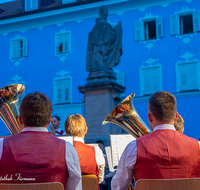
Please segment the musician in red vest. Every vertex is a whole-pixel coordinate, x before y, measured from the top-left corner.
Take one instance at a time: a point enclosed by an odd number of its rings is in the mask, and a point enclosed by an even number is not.
[[[163,91],[155,93],[150,97],[148,107],[149,112],[148,115],[149,124],[153,131],[152,133],[142,136],[128,144],[123,153],[118,166],[117,171],[115,175],[112,180],[111,184],[112,190],[127,190],[128,186],[134,175],[136,180],[143,179],[163,179],[186,178],[191,178],[200,177],[200,153],[199,142],[195,139],[189,137],[175,130],[174,123],[177,120],[178,114],[176,110],[176,99],[171,93]]]
[[[82,190],[81,177],[81,173],[78,155],[75,149],[71,144],[60,139],[48,132],[47,127],[51,123],[52,106],[51,102],[45,94],[39,92],[35,92],[26,95],[22,101],[19,111],[20,111],[19,121],[24,127],[20,134],[3,139],[2,137],[0,140],[0,183],[30,183],[53,182],[59,182],[63,184],[66,190]]]
[[[60,121],[61,123],[60,119],[61,121],[60,117],[55,115],[56,116],[52,116],[51,119],[51,124],[53,125],[50,125],[51,131],[50,132],[54,135],[65,135],[64,129],[63,131],[60,127]]]
[[[93,146],[85,144],[84,142],[84,138],[87,132],[87,125],[85,120],[84,117],[79,114],[73,114],[75,115],[71,115],[66,119],[65,124],[65,130],[66,134],[68,134],[74,136],[74,146],[76,149],[79,157],[81,170],[82,174],[95,174],[97,177],[99,185],[103,180],[104,178],[105,161],[102,150],[97,146]]]
[[[174,126],[177,132],[178,131],[181,133],[183,133],[184,129],[184,121],[181,115],[179,114],[178,113],[178,118],[177,119],[174,123]]]

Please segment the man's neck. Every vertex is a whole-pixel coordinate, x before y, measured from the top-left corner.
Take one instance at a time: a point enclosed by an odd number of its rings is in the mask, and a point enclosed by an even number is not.
[[[39,126],[23,126],[23,128],[31,128],[36,127],[37,128]],[[42,126],[43,128],[47,128],[47,126]],[[22,124],[21,123],[21,125],[22,125]]]
[[[152,128],[153,131],[155,127],[160,125],[167,124],[174,125],[174,122],[170,122],[158,121],[160,122],[156,122],[156,123]]]
[[[54,129],[56,132],[60,127],[61,126],[58,126],[55,128]]]

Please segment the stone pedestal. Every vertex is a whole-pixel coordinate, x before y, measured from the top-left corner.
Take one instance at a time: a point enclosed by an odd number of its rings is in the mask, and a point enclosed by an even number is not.
[[[103,140],[106,145],[110,144],[109,139],[109,134],[117,134],[122,132],[121,127],[111,123],[105,125],[101,125],[103,121],[110,112],[120,103],[122,99],[121,100],[120,94],[124,92],[125,88],[117,83],[116,82],[116,78],[114,72],[111,70],[105,70],[107,71],[92,72],[88,75],[87,84],[79,87],[79,92],[84,93],[85,113],[85,118],[87,123],[88,129],[87,136],[86,134],[85,141],[86,143],[91,142],[89,143],[95,142],[98,140]]]

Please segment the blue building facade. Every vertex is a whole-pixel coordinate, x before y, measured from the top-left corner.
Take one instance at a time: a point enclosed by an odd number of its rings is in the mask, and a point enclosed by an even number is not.
[[[130,1],[122,0],[77,2],[68,2],[63,6],[59,5],[47,10],[38,11],[39,6],[32,5],[33,10],[25,10],[23,14],[10,16],[1,16],[3,12],[3,6],[12,2],[8,0],[0,5],[1,12],[0,14],[0,51],[1,57],[0,61],[1,69],[1,74],[0,87],[15,83],[21,83],[25,85],[25,94],[36,91],[40,91],[46,94],[52,100],[54,113],[60,116],[62,121],[61,127],[64,128],[64,121],[70,114],[77,113],[84,115],[84,103],[83,99],[84,95],[79,92],[78,87],[86,84],[88,74],[85,70],[86,66],[86,56],[88,35],[95,24],[95,20],[98,15],[98,10],[101,5],[105,5],[109,10],[108,22],[114,26],[120,21],[122,22],[123,36],[123,53],[120,64],[114,68],[117,75],[118,82],[126,87],[125,93],[121,95],[123,97],[135,92],[134,105],[141,118],[148,124],[148,100],[150,95],[156,91],[164,90],[173,93],[177,99],[177,111],[181,114],[185,121],[185,134],[198,139],[200,138],[200,127],[198,124],[200,101],[200,70],[199,66],[200,54],[200,4],[199,0],[186,0],[182,1],[178,0],[171,1],[167,0],[161,2],[156,0],[148,1]],[[9,133],[2,121],[0,121],[1,131],[1,135]]]

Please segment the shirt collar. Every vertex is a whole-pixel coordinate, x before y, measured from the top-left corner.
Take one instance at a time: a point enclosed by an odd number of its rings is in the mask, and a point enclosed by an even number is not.
[[[48,132],[48,129],[45,127],[25,127],[22,131],[22,132],[27,131],[33,131],[44,132]]]
[[[176,131],[175,127],[173,125],[169,124],[161,124],[163,125],[159,125],[155,127],[153,131],[158,130],[168,129],[169,130],[175,130]]]
[[[78,141],[84,143],[84,139],[81,137],[74,137],[74,141]]]
[[[61,128],[59,128],[55,131],[61,132]]]

